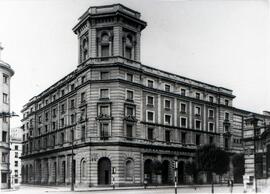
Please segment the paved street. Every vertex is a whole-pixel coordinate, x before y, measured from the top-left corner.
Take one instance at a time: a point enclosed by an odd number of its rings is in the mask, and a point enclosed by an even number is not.
[[[48,193],[46,194],[53,193],[61,194],[74,193],[82,193],[103,194],[111,194],[109,193],[116,194],[153,194],[151,193],[160,194],[174,194],[174,188],[163,187],[161,188],[149,188],[145,190],[141,188],[131,188],[128,190],[125,188],[123,188],[115,190],[111,190],[111,188],[93,188],[95,189],[91,188],[93,190],[89,190],[89,188],[85,189],[78,189],[77,188],[75,192],[70,192],[70,188],[68,187],[57,187],[51,186],[53,187],[43,186],[21,186],[20,189],[11,191],[3,191],[3,193],[22,194],[41,194]],[[178,188],[178,193],[211,193],[211,188],[208,186],[202,186],[204,187],[199,187],[195,189],[193,188]],[[230,193],[229,187],[225,186],[216,186],[215,189],[215,193]],[[235,186],[233,190],[233,193],[243,193],[243,186]]]

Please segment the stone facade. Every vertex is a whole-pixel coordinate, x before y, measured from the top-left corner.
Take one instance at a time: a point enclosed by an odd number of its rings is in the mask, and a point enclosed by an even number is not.
[[[140,64],[140,44],[141,31],[146,27],[146,23],[140,19],[140,13],[118,4],[106,6],[91,7],[81,16],[79,22],[73,29],[78,38],[79,48],[79,65],[75,70],[40,94],[32,98],[23,108],[23,134],[22,179],[24,183],[49,184],[67,184],[71,183],[72,165],[72,147],[74,152],[75,185],[90,186],[111,184],[113,175],[117,186],[128,185],[141,185],[146,178],[148,183],[169,184],[173,182],[174,165],[175,161],[179,161],[178,180],[181,184],[190,182],[191,178],[184,173],[184,164],[194,159],[194,153],[199,145],[213,143],[225,149],[232,154],[243,151],[241,142],[244,118],[250,113],[233,107],[234,96],[231,90],[204,83]],[[198,179],[202,182],[210,181],[210,177],[202,173]],[[154,171],[153,166],[161,169]]]
[[[3,189],[8,188],[9,176],[9,156],[10,152],[9,137],[10,121],[9,123],[10,107],[10,84],[11,78],[15,72],[11,69],[10,65],[0,59],[0,77],[1,75],[0,82],[0,111],[1,115],[0,120],[0,161],[1,161],[0,166],[0,174],[1,172],[0,181],[0,189]],[[0,44],[0,54],[2,50],[3,49]]]

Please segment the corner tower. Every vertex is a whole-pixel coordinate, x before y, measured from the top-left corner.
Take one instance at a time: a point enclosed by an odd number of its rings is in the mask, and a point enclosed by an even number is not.
[[[79,19],[79,23],[73,28],[74,33],[78,36],[79,50],[79,65],[87,61],[92,58],[99,58],[102,60],[108,60],[111,58],[123,58],[134,61],[140,62],[140,46],[141,32],[146,26],[146,22],[140,19],[140,13],[126,7],[120,4],[115,4],[111,5],[90,7]]]

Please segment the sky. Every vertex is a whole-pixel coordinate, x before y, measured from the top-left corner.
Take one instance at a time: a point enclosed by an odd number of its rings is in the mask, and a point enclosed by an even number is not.
[[[11,110],[19,114],[23,106],[34,96],[40,93],[76,68],[78,64],[78,48],[77,37],[72,31],[80,16],[91,6],[120,3],[141,13],[142,19],[147,22],[147,27],[142,31],[141,48],[141,60],[143,64],[211,84],[231,89],[236,97],[233,105],[238,108],[260,113],[264,110],[270,110],[270,49],[269,28],[270,30],[269,4],[268,0],[138,0],[134,1],[122,0],[31,0],[0,0],[0,41],[5,49],[2,53],[2,59],[10,64],[15,71],[11,84]],[[11,127],[21,126],[20,117],[11,119]]]

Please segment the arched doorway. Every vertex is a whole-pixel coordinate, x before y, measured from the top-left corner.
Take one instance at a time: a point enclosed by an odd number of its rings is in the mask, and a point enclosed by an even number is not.
[[[168,160],[164,160],[162,164],[162,184],[168,184],[169,182],[168,175],[169,177],[169,161]]]
[[[146,161],[145,159],[144,166],[144,180],[145,178],[148,182],[148,184],[151,184],[152,182],[152,161],[151,159],[147,159]]]
[[[111,184],[111,163],[109,159],[105,157],[104,157],[100,159],[99,158],[98,165],[98,184],[101,185],[107,185]]]
[[[182,161],[181,160],[178,164],[178,183],[182,184],[185,183],[184,176],[184,162]]]

